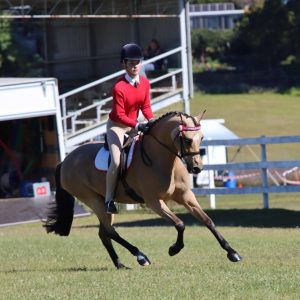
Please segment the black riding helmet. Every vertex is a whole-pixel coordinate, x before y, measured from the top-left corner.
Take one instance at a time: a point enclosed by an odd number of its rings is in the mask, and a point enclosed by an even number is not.
[[[120,58],[121,63],[123,63],[123,61],[127,59],[134,60],[141,60],[143,59],[143,55],[142,50],[138,45],[133,43],[130,43],[123,46],[121,51]]]

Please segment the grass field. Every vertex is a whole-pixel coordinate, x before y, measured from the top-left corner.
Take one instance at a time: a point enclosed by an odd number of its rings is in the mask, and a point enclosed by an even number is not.
[[[94,216],[75,220],[70,237],[64,238],[45,234],[40,224],[33,224],[0,229],[1,244],[0,251],[0,276],[1,288],[0,299],[146,299],[281,299],[299,299],[300,289],[300,264],[299,247],[300,241],[299,228],[269,228],[234,226],[219,226],[219,230],[236,250],[244,257],[240,263],[232,263],[227,260],[226,254],[220,247],[210,232],[204,226],[198,227],[187,215],[185,220],[190,226],[186,227],[185,248],[177,256],[169,257],[167,253],[169,246],[175,241],[175,229],[168,226],[154,215],[145,213],[140,214],[134,213],[120,214],[116,220],[118,232],[145,252],[152,262],[150,267],[140,267],[133,256],[117,245],[116,249],[123,261],[131,270],[115,270],[104,248],[97,237],[97,222]]]
[[[191,112],[195,114],[200,113],[203,109],[207,110],[204,118],[209,119],[225,119],[225,124],[240,137],[255,137],[263,135],[271,136],[290,135],[300,135],[299,111],[300,105],[300,97],[291,95],[271,93],[245,94],[228,94],[224,95],[216,94],[204,94],[196,92],[191,102]],[[180,102],[172,107],[176,110],[183,111],[183,107]],[[169,111],[170,107],[164,110]]]
[[[177,256],[168,257],[168,247],[175,241],[176,231],[155,215],[145,210],[127,213],[123,212],[116,217],[117,230],[125,238],[140,248],[153,263],[150,267],[140,267],[134,258],[124,249],[117,245],[115,246],[122,262],[132,270],[116,270],[97,236],[98,230],[95,216],[75,220],[70,237],[64,238],[51,235],[46,235],[40,224],[32,224],[0,228],[0,300],[26,299],[118,299],[122,300],[131,299],[202,299],[225,300],[230,299],[295,300],[300,298],[300,257],[299,253],[300,237],[300,194],[271,194],[270,199],[270,210],[262,210],[262,195],[224,196],[217,197],[217,210],[209,210],[208,197],[199,197],[200,204],[205,208],[229,243],[242,255],[243,259],[240,263],[231,263],[211,233],[178,207],[171,206],[186,224],[185,247]],[[299,97],[273,94],[233,95],[204,95],[196,93],[191,106],[193,112],[207,108],[206,118],[224,118],[228,127],[241,137],[255,137],[263,134],[273,136],[300,134],[299,111]],[[287,145],[283,150],[271,149],[268,158],[299,159],[300,152],[299,145]],[[183,111],[182,105],[178,104],[171,109]]]
[[[196,115],[205,109],[207,110],[204,119],[224,119],[226,126],[241,138],[258,137],[262,135],[271,136],[281,136],[300,135],[300,120],[299,116],[300,106],[300,97],[295,96],[271,93],[247,94],[235,94],[217,95],[195,93],[194,98],[191,102],[191,112]],[[285,160],[299,159],[300,155],[300,148],[299,144],[286,144],[284,145],[273,145],[267,147],[269,159],[276,160],[287,159]],[[238,156],[245,160],[249,157],[253,160],[253,156],[246,147]],[[183,111],[183,106],[181,102],[172,107],[173,110]],[[251,146],[255,153],[260,157],[259,147]],[[171,109],[167,108],[160,113],[162,113]]]

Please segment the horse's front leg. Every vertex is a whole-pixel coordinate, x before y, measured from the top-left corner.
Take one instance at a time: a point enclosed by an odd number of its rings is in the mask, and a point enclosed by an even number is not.
[[[170,256],[173,256],[179,253],[184,247],[183,237],[185,228],[185,226],[183,222],[181,223],[175,226],[175,227],[178,233],[177,235],[177,239],[175,243],[169,248],[169,252],[168,252]]]
[[[184,241],[183,241],[185,226],[182,220],[177,217],[168,207],[163,200],[154,200],[152,201],[146,201],[146,205],[155,212],[162,217],[174,225],[177,231],[177,237],[176,241],[169,249],[169,256],[173,256],[179,253],[184,247]]]
[[[182,193],[177,193],[175,200],[176,202],[181,204],[185,206],[190,212],[194,216],[200,221],[206,225],[207,227],[213,234],[216,238],[223,249],[227,252],[227,256],[229,260],[233,262],[239,262],[242,258],[238,253],[238,252],[231,248],[229,244],[219,232],[210,217],[204,212],[196,199],[195,195],[190,189]]]

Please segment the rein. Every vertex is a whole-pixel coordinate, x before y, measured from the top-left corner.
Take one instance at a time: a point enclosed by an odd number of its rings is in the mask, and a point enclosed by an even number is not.
[[[185,149],[184,132],[189,131],[196,131],[200,130],[201,126],[196,121],[194,117],[190,116],[187,117],[191,117],[193,121],[195,126],[193,127],[189,127],[183,124],[182,113],[179,113],[181,119],[181,123],[179,126],[179,130],[174,139],[174,143],[179,136],[180,146],[180,154],[179,154],[175,152],[168,146],[162,142],[155,136],[148,132],[152,128],[150,127],[146,133],[148,135],[152,137],[158,144],[162,146],[174,155],[181,159],[187,156],[191,156],[198,155],[200,151],[196,152],[189,152],[185,151]],[[143,162],[148,166],[152,166],[152,162],[149,156],[144,149],[144,135],[142,138],[142,144],[141,142],[142,149],[141,153]],[[147,163],[146,161],[147,158]]]

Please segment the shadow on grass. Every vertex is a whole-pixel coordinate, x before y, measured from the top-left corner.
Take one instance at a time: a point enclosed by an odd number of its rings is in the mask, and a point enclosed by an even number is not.
[[[35,269],[13,269],[15,268],[8,270],[0,270],[0,273],[10,274],[13,273],[21,273],[38,272],[42,271],[47,272],[45,271],[54,272],[76,272],[74,273],[81,272],[105,272],[109,270],[109,269],[105,267],[101,268],[96,268],[78,267],[72,267],[68,268],[61,268],[42,270],[37,268]]]
[[[274,227],[287,228],[291,228],[300,227],[300,211],[294,211],[282,209],[241,209],[223,210],[218,209],[206,211],[213,221],[218,226],[232,226],[253,227],[270,228]],[[140,220],[125,222],[116,222],[115,227],[156,226],[167,226],[170,224],[161,218],[160,217],[147,220]],[[202,225],[193,216],[188,213],[178,213],[177,215],[187,226]]]

